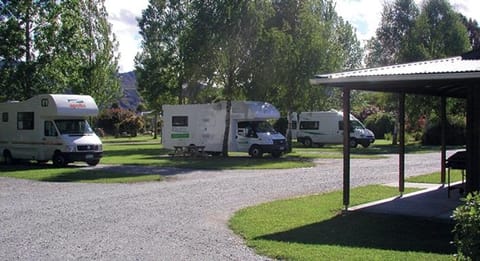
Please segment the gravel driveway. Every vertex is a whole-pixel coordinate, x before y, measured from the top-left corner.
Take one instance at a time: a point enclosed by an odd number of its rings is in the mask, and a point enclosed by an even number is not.
[[[285,170],[260,170],[192,171],[173,169],[150,169],[167,176],[166,181],[134,184],[98,184],[52,183],[0,178],[0,260],[231,260],[266,260],[244,245],[242,240],[228,229],[227,222],[235,211],[244,207],[278,199],[342,189],[342,160],[319,160],[317,167]],[[356,159],[351,161],[351,186],[392,182],[398,181],[398,156],[389,156],[389,159]],[[406,174],[415,175],[440,170],[440,153],[424,154],[406,155]],[[98,166],[106,168],[117,168],[108,166]]]

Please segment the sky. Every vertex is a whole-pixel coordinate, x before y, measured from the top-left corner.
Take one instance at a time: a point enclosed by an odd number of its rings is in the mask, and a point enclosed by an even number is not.
[[[142,12],[148,5],[148,0],[106,0],[105,5],[109,14],[109,21],[112,25],[112,29],[119,43],[119,55],[120,53],[119,68],[119,72],[128,72],[134,70],[134,57],[141,49],[141,39],[137,22],[137,18],[141,16]],[[356,28],[357,38],[363,43],[374,35],[380,21],[383,0],[336,0],[336,12]],[[472,18],[480,22],[480,1],[476,0],[449,0],[454,9],[469,18]],[[414,0],[420,6],[423,0]]]

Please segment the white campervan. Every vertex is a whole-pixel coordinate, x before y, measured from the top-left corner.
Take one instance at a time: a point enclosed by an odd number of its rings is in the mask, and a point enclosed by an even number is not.
[[[172,149],[176,146],[187,146],[191,145],[200,146],[204,146],[206,152],[217,153],[221,152],[223,143],[226,119],[226,102],[221,102],[210,104],[168,105],[163,105],[163,117],[162,140],[165,148]],[[280,115],[279,111],[271,104],[264,102],[242,101],[232,101],[229,140],[229,151],[247,152],[253,157],[261,157],[263,153],[271,153],[273,157],[279,157],[286,149],[286,141],[284,136],[273,129],[267,120],[274,119],[278,119]]]
[[[22,102],[12,102],[0,103],[0,154],[6,163],[11,163],[15,160],[34,160],[38,162],[45,162],[52,160],[54,165],[63,166],[75,161],[83,161],[92,166],[98,164],[103,152],[101,142],[97,135],[93,132],[87,121],[88,117],[97,115],[98,107],[91,96],[81,95],[46,94],[36,96]]]
[[[314,144],[322,145],[325,144],[343,144],[343,113],[335,110],[329,111],[305,112],[292,114],[292,137],[295,138],[309,148]],[[350,146],[355,148],[359,144],[366,148],[376,140],[373,132],[365,127],[357,118],[350,114]]]

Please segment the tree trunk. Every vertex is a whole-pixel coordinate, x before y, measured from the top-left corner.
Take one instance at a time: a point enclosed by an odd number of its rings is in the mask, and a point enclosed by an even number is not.
[[[231,99],[229,98],[228,97],[226,104],[226,112],[225,125],[225,129],[223,141],[222,152],[223,157],[229,157],[228,152],[230,125],[231,104]]]
[[[291,153],[292,151],[292,119],[291,115],[292,113],[291,109],[288,109],[287,112],[287,130],[286,134],[287,144],[287,153]]]
[[[153,139],[157,139],[157,135],[158,129],[157,124],[158,126],[158,112],[154,111],[155,115],[154,116],[154,134]]]

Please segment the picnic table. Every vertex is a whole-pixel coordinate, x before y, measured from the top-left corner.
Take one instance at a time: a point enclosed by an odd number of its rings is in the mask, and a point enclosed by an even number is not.
[[[177,156],[188,157],[206,157],[207,155],[204,150],[206,146],[187,145],[189,146],[174,146],[174,152],[170,155],[173,157]]]

